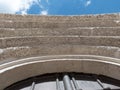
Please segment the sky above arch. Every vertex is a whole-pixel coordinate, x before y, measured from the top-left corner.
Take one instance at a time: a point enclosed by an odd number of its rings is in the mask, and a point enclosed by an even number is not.
[[[120,0],[0,0],[0,13],[4,13],[19,14],[30,14],[47,15],[75,15],[92,14],[96,14],[113,13],[119,13],[120,11]]]

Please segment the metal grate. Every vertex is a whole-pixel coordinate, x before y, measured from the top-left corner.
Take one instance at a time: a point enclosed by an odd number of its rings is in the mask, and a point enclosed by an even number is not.
[[[87,74],[73,73],[61,73],[57,74],[50,74],[34,77],[28,79],[14,84],[10,86],[3,90],[120,90],[120,81],[118,80],[117,80],[107,77],[100,75]]]

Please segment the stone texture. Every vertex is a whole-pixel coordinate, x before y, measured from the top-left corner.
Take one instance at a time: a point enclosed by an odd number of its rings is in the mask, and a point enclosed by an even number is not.
[[[54,36],[65,35],[69,35],[84,36],[120,36],[120,27],[78,27],[74,28],[51,28],[53,29],[49,28],[21,28],[23,29],[19,28],[14,29],[16,28],[0,28],[0,37],[7,37],[5,36],[10,37],[26,36],[44,36],[42,35],[47,36]]]
[[[14,20],[19,20],[24,21],[22,20],[29,21],[51,21],[56,20],[60,21],[67,20],[65,21],[72,20],[70,21],[81,20],[92,20],[96,19],[100,20],[98,19],[107,20],[105,19],[112,20],[118,20],[120,16],[119,12],[118,14],[114,13],[116,14],[110,14],[96,15],[88,15],[74,16],[68,16],[70,17],[66,16],[44,16],[34,15],[36,16],[32,15],[22,15],[24,16],[20,15],[16,15],[6,14],[2,14],[1,13],[0,18],[2,21],[6,21],[9,20],[7,21]]]
[[[109,36],[111,37],[101,36],[98,37],[94,36],[36,36],[28,37],[30,36],[26,37],[27,36],[23,37],[13,37],[9,38],[9,37],[4,38],[0,38],[0,42],[2,42],[2,44],[0,46],[2,48],[10,47],[23,46],[39,46],[41,44],[47,44],[56,45],[65,44],[84,45],[88,45],[92,46],[90,45],[97,46],[111,46],[120,47],[120,39],[119,35],[118,37],[113,37]]]
[[[87,73],[100,74],[114,78],[120,80],[120,14],[93,15],[83,16],[47,16],[21,15],[0,14],[0,90],[2,90],[8,86],[21,80],[23,80],[33,76],[49,73],[60,72],[80,72]]]
[[[119,27],[120,25],[120,23],[117,22],[113,20],[81,20],[77,22],[73,20],[72,22],[68,21],[59,21],[55,20],[57,21],[47,22],[34,22],[36,21],[32,22],[34,21],[28,22],[21,21],[19,22],[20,21],[8,22],[1,21],[0,23],[0,27],[5,28],[13,28],[11,27],[18,28],[37,28],[35,27],[40,28],[58,28],[62,27],[66,28],[75,27]]]
[[[2,49],[3,51],[4,52],[0,53],[0,59],[1,61],[10,60],[14,60],[24,58],[39,56],[54,55],[91,55],[104,56],[109,57],[120,58],[118,57],[120,54],[120,52],[118,52],[119,48],[117,47],[113,47],[103,46],[105,47],[99,46],[89,46],[73,45],[41,45],[37,47],[11,47],[6,49]]]
[[[72,71],[76,72],[79,72],[90,73],[106,75],[114,78],[119,79],[120,77],[118,74],[115,73],[120,73],[119,70],[120,72],[119,68],[120,70],[120,65],[115,65],[114,63],[112,64],[106,62],[106,64],[103,60],[103,62],[99,60],[97,60],[91,59],[93,60],[88,59],[84,59],[80,60],[82,59],[77,60],[73,59],[72,60],[68,59],[66,60],[53,60],[45,61],[45,59],[42,63],[42,61],[37,62],[29,63],[24,64],[24,63],[19,66],[19,67],[17,66],[12,69],[10,69],[8,68],[7,72],[3,72],[3,73],[0,78],[1,82],[0,80],[1,85],[0,83],[0,89],[2,89],[2,88],[12,84],[15,82],[22,80],[23,80],[30,77],[39,75],[47,73],[64,72],[74,72]],[[109,68],[111,68],[113,69],[111,70],[116,69],[114,70],[115,74],[109,74],[112,72],[108,70],[105,70]],[[27,73],[24,72],[28,71],[27,72]],[[14,76],[13,74],[14,72]],[[6,78],[7,76],[7,80]],[[7,81],[9,82],[6,82]],[[7,84],[4,84],[5,83]]]

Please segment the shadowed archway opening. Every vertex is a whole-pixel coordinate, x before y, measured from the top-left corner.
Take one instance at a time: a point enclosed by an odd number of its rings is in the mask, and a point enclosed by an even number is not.
[[[46,74],[42,75],[29,78],[25,80],[20,81],[4,89],[5,90],[120,90],[120,80],[117,80],[106,76],[93,74],[77,73],[73,72],[69,73],[71,72],[67,73],[58,73]]]

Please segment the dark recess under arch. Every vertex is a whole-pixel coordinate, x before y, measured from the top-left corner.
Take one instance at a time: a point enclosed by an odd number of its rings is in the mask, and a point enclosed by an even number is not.
[[[56,73],[48,74],[32,77],[22,81],[20,81],[4,89],[5,90],[49,90],[44,88],[43,88],[44,86],[43,85],[47,85],[47,86],[51,85],[53,86],[48,89],[50,90],[54,90],[52,89],[57,90],[120,90],[120,80],[118,80],[108,77],[101,75],[90,74],[78,73],[72,72],[70,73]],[[42,84],[43,87],[41,87],[40,88],[40,84]],[[52,84],[49,83],[53,82],[52,83]]]

